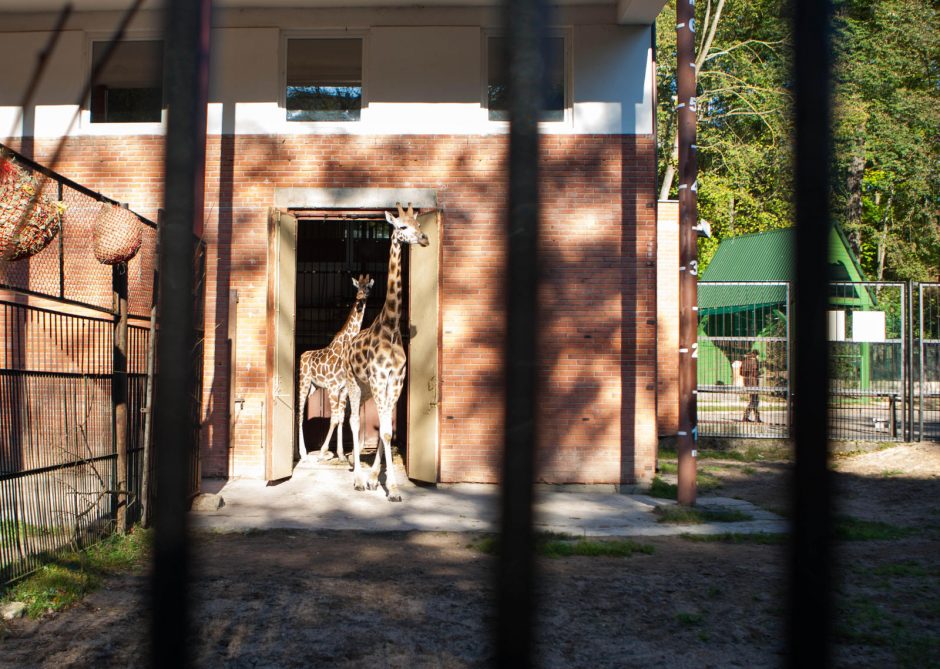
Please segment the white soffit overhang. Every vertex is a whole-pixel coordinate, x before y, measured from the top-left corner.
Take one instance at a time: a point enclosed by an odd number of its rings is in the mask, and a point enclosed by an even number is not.
[[[501,4],[496,0],[427,0],[404,2],[395,2],[390,0],[214,0],[213,5],[217,8],[288,8],[293,9],[375,7],[397,8],[426,7],[495,6]],[[651,24],[665,4],[665,0],[568,0],[557,0],[552,4],[565,5],[616,5],[616,16],[620,24]],[[47,12],[60,11],[66,0],[0,0],[0,12]],[[120,11],[129,7],[131,0],[72,0],[73,8],[77,12],[94,11]],[[163,6],[164,0],[146,0],[142,9],[157,9]]]

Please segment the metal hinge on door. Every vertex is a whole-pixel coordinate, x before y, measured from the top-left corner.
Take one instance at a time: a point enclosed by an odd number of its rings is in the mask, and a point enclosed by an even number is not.
[[[427,387],[428,391],[432,393],[432,400],[429,404],[429,406],[434,407],[438,406],[439,402],[438,392],[438,388],[436,376],[432,376],[427,383]]]

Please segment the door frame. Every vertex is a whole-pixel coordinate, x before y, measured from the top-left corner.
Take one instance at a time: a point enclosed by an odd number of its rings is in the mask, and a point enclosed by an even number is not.
[[[409,423],[413,420],[410,405],[416,401],[427,403],[433,414],[434,429],[429,432],[435,438],[429,453],[433,458],[433,466],[428,466],[426,456],[418,480],[431,483],[438,482],[440,466],[440,362],[442,338],[440,300],[440,267],[442,220],[436,189],[387,188],[276,188],[275,201],[268,218],[267,287],[267,337],[266,356],[268,377],[264,415],[265,479],[271,481],[291,476],[291,472],[284,473],[284,461],[289,462],[292,470],[297,437],[296,418],[291,422],[291,439],[275,438],[284,428],[278,426],[275,409],[276,375],[275,363],[278,352],[277,324],[288,325],[292,338],[295,332],[295,304],[287,313],[278,310],[278,297],[282,291],[281,267],[294,267],[292,295],[296,289],[296,227],[293,242],[289,247],[293,262],[279,255],[280,240],[276,216],[289,213],[289,209],[386,209],[394,211],[398,202],[405,206],[410,202],[415,209],[437,209],[437,224],[436,270],[425,275],[438,283],[429,292],[435,295],[436,332],[434,338],[434,367],[436,372],[429,381],[425,381],[426,392],[432,399],[412,397],[412,384],[408,383]],[[290,358],[290,376],[287,385],[292,398],[290,404],[296,414],[294,354]],[[414,451],[411,443],[413,431],[408,425],[406,454],[409,459]]]

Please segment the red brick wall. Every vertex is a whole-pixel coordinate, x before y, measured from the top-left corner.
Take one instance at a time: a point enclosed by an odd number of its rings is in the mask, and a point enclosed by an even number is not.
[[[213,136],[208,145],[205,234],[208,245],[203,475],[261,476],[263,472],[262,419],[266,385],[265,362],[266,220],[277,187],[407,187],[436,189],[444,211],[442,260],[441,481],[493,481],[498,479],[502,431],[501,361],[504,326],[505,136]],[[651,478],[656,437],[656,222],[653,142],[649,136],[545,136],[543,140],[544,202],[542,241],[545,265],[541,293],[543,299],[540,478],[549,482],[624,483]],[[64,174],[154,217],[161,201],[162,138],[121,137],[72,139],[58,168]],[[239,290],[236,396],[246,400],[234,424],[229,450],[227,361],[225,339],[229,286]],[[52,149],[43,144],[34,150],[39,161]]]
[[[658,431],[661,436],[675,435],[678,430],[678,368],[679,364],[678,301],[678,268],[679,264],[678,201],[659,201],[658,206],[658,289],[657,293],[658,327],[658,396],[657,419]]]

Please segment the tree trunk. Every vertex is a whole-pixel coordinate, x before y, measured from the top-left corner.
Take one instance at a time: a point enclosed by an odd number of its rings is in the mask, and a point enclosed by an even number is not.
[[[882,228],[877,247],[877,272],[876,281],[882,281],[884,273],[887,249],[890,212],[893,199],[893,193],[891,193],[886,203],[882,219]]]
[[[659,200],[668,200],[673,181],[675,176],[676,168],[678,161],[678,133],[674,133],[671,156],[664,174],[661,190],[659,196]]]
[[[856,154],[851,158],[847,180],[848,196],[846,217],[849,240],[853,251],[858,257],[861,253],[862,237],[861,225],[862,221],[862,181],[864,173],[865,161],[863,155]],[[865,149],[862,145],[856,149]]]

